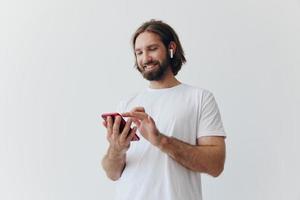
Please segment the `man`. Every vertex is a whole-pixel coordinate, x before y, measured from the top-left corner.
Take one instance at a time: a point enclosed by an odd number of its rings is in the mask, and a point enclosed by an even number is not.
[[[110,116],[103,124],[107,130],[107,138],[109,142],[109,148],[102,161],[102,165],[108,177],[113,180],[117,180],[117,199],[128,200],[202,200],[200,173],[206,173],[214,177],[218,177],[223,170],[225,158],[225,135],[218,107],[213,96],[209,91],[181,83],[175,77],[185,60],[184,53],[177,35],[171,27],[162,21],[151,20],[145,23],[137,30],[133,36],[132,44],[134,49],[137,69],[150,84],[145,90],[121,102],[119,106],[119,111],[124,117],[128,117],[125,128],[120,133],[119,128],[121,118],[117,116],[114,122]],[[130,142],[137,131],[142,136],[140,141]],[[129,132],[132,122],[137,126]]]

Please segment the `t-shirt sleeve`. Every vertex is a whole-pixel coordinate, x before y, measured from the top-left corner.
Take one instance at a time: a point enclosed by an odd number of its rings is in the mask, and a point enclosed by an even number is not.
[[[224,130],[219,109],[214,97],[212,93],[208,91],[203,91],[201,105],[199,106],[198,121],[198,125],[197,138],[204,136],[222,136],[226,137],[226,134]]]

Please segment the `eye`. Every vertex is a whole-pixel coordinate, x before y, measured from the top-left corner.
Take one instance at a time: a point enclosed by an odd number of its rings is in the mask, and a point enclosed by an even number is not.
[[[142,55],[142,51],[136,51],[135,53],[138,57],[138,55]]]
[[[150,51],[154,51],[157,50],[157,47],[150,47],[149,49]]]

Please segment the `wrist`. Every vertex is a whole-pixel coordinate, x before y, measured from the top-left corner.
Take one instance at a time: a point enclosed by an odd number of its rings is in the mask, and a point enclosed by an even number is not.
[[[124,157],[126,153],[126,150],[119,150],[112,147],[109,147],[108,153],[107,155],[109,159],[120,159]]]
[[[169,140],[169,137],[159,132],[158,135],[158,143],[157,147],[161,150],[163,151],[164,147],[168,144]]]

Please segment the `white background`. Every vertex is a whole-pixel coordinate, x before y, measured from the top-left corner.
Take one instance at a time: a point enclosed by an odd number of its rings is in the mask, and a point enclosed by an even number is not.
[[[141,23],[152,18],[161,19],[173,26],[180,38],[185,51],[188,62],[179,73],[178,78],[185,83],[208,89],[214,93],[220,108],[227,135],[227,158],[224,172],[218,179],[203,175],[203,191],[205,200],[233,199],[238,200],[300,200],[299,122],[300,84],[300,0],[251,0],[169,1],[103,1],[89,0],[85,1],[71,0],[1,0],[0,5],[0,200],[80,200],[113,199],[114,184],[106,178],[100,166],[100,161],[106,150],[105,130],[101,126],[100,113],[114,111],[119,100],[145,87],[147,83],[133,67],[134,60],[130,44],[131,35]]]

